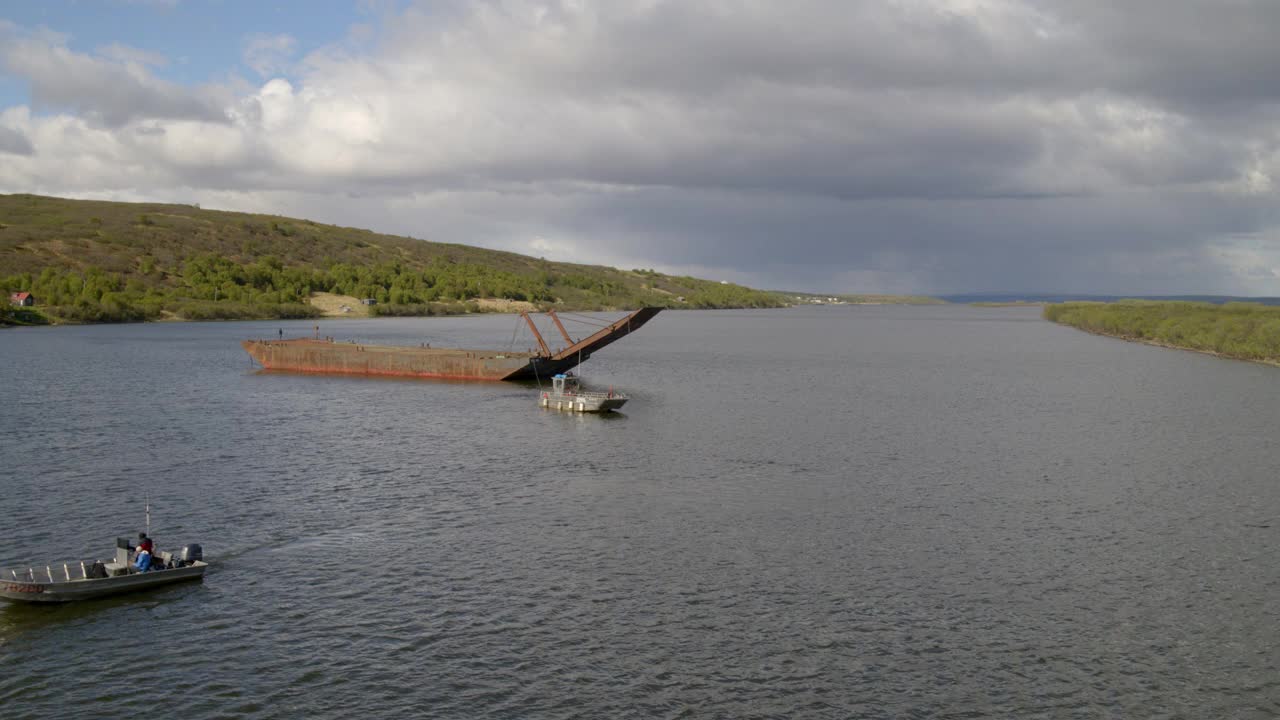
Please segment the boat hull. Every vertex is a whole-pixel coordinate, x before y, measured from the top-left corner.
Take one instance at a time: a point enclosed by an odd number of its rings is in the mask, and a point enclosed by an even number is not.
[[[362,345],[305,339],[280,341],[246,340],[241,345],[264,369],[307,373],[465,380],[497,380],[514,379],[524,374],[533,375],[531,365],[540,364],[551,369],[552,363],[527,353],[506,353],[494,351],[441,349]]]
[[[153,588],[178,582],[201,579],[208,566],[204,561],[199,561],[185,567],[130,574],[98,579],[79,579],[68,581],[46,582],[31,582],[16,580],[0,580],[0,598],[15,602],[40,603],[58,603],[92,599]]]
[[[542,393],[539,403],[541,407],[549,409],[588,413],[603,413],[619,409],[627,402],[628,398],[624,396],[602,396]]]
[[[463,380],[535,380],[566,372],[591,357],[592,353],[637,330],[659,312],[661,308],[642,308],[586,338],[554,353],[544,345],[543,353],[420,347],[383,346],[336,342],[328,339],[244,340],[241,345],[257,363],[267,370],[327,374]]]

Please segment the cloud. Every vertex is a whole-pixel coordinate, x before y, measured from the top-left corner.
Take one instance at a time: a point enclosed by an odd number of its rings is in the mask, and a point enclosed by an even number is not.
[[[41,154],[0,170],[0,187],[40,186],[66,193],[202,196],[202,205],[267,210],[445,240],[631,267],[691,268],[764,286],[859,291],[1057,290],[1107,292],[1231,292],[1253,287],[1280,294],[1280,279],[1260,270],[1276,256],[1238,240],[1267,244],[1278,238],[1275,181],[1280,168],[1280,49],[1267,30],[1280,25],[1280,4],[1240,0],[1221,7],[1178,0],[1107,3],[1100,0],[800,0],[782,5],[755,0],[718,2],[505,0],[416,4],[401,11],[379,5],[376,28],[298,57],[297,41],[286,35],[253,35],[244,41],[244,63],[267,81],[229,93],[172,86],[153,77],[154,59],[120,50],[77,56],[59,38],[23,38],[18,60],[5,59],[31,79],[37,103],[70,111],[19,126]]]
[[[177,120],[190,119],[217,122],[225,119],[216,99],[206,92],[192,90],[156,78],[147,67],[165,63],[161,56],[120,45],[107,46],[98,57],[75,52],[66,46],[64,37],[38,33],[25,36],[11,32],[4,47],[0,48],[0,64],[9,72],[29,81],[33,103],[38,107],[72,112],[88,120],[111,126],[122,126],[135,119],[153,118]]]
[[[258,75],[265,78],[283,71],[296,52],[298,43],[292,36],[285,34],[272,35],[256,33],[248,36],[244,41],[243,60],[244,64],[255,71]]]
[[[113,43],[98,49],[98,55],[103,58],[124,65],[162,67],[168,64],[168,59],[163,55],[117,43]]]
[[[1194,115],[1208,117],[1225,113],[1251,112],[1267,106],[1274,108],[1280,82],[1274,70],[1280,51],[1273,41],[1274,29],[1280,22],[1280,5],[1268,0],[1238,0],[1228,3],[1152,0],[1135,0],[1121,4],[1098,0],[1083,0],[1078,2],[1055,4],[1056,13],[1083,36],[1089,37],[1099,56],[1108,65],[1099,71],[1116,91],[1143,97]]]
[[[34,148],[30,141],[22,132],[8,127],[0,126],[0,153],[4,153],[16,155],[30,155],[34,153]]]

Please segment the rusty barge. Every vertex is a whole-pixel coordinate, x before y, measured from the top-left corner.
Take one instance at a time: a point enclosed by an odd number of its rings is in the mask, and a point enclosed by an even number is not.
[[[567,345],[553,353],[528,313],[522,313],[538,345],[535,352],[365,345],[337,342],[326,339],[246,340],[241,345],[263,369],[311,373],[464,380],[518,380],[547,378],[575,367],[598,350],[638,329],[660,311],[660,307],[647,307],[636,311],[581,340],[574,342],[553,310],[548,312]]]

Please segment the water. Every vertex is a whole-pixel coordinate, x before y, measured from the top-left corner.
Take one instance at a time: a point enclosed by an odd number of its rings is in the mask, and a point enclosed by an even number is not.
[[[588,362],[585,377],[633,395],[618,417],[585,417],[540,410],[528,386],[257,374],[236,341],[246,337],[308,334],[311,323],[163,324],[0,331],[0,568],[107,555],[115,537],[141,530],[144,493],[151,495],[153,533],[164,548],[200,541],[213,565],[203,582],[80,605],[0,608],[0,707],[5,718],[184,717],[748,718],[779,717],[1259,718],[1280,716],[1280,572],[1275,561],[1280,526],[1279,369],[1103,339],[1041,321],[1035,308],[813,307],[773,311],[668,312]],[[512,337],[512,316],[325,322],[323,333],[373,342],[494,347]]]

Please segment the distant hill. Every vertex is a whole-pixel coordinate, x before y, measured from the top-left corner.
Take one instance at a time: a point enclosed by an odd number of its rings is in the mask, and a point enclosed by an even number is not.
[[[945,304],[946,301],[935,297],[910,295],[862,294],[824,294],[794,291],[775,291],[792,302],[798,304],[889,304],[926,305]]]
[[[374,300],[373,314],[429,314],[473,311],[488,307],[511,307],[511,303],[478,303],[485,299],[577,310],[629,309],[644,306],[710,308],[783,306],[787,301],[779,295],[737,285],[655,272],[556,262],[511,253],[402,237],[278,216],[207,210],[191,205],[90,201],[28,195],[0,195],[0,290],[33,292],[40,310],[58,320],[90,322],[162,319],[313,317],[321,312],[308,301],[316,293]]]
[[[1034,303],[1095,302],[1105,302],[1109,303],[1132,299],[1165,302],[1194,302],[1214,304],[1223,304],[1235,302],[1243,302],[1267,305],[1280,305],[1280,298],[1270,297],[1252,297],[1209,295],[1169,295],[1153,296],[1131,295],[1108,295],[1033,293],[970,293],[939,296],[944,300],[954,303],[988,304]]]

